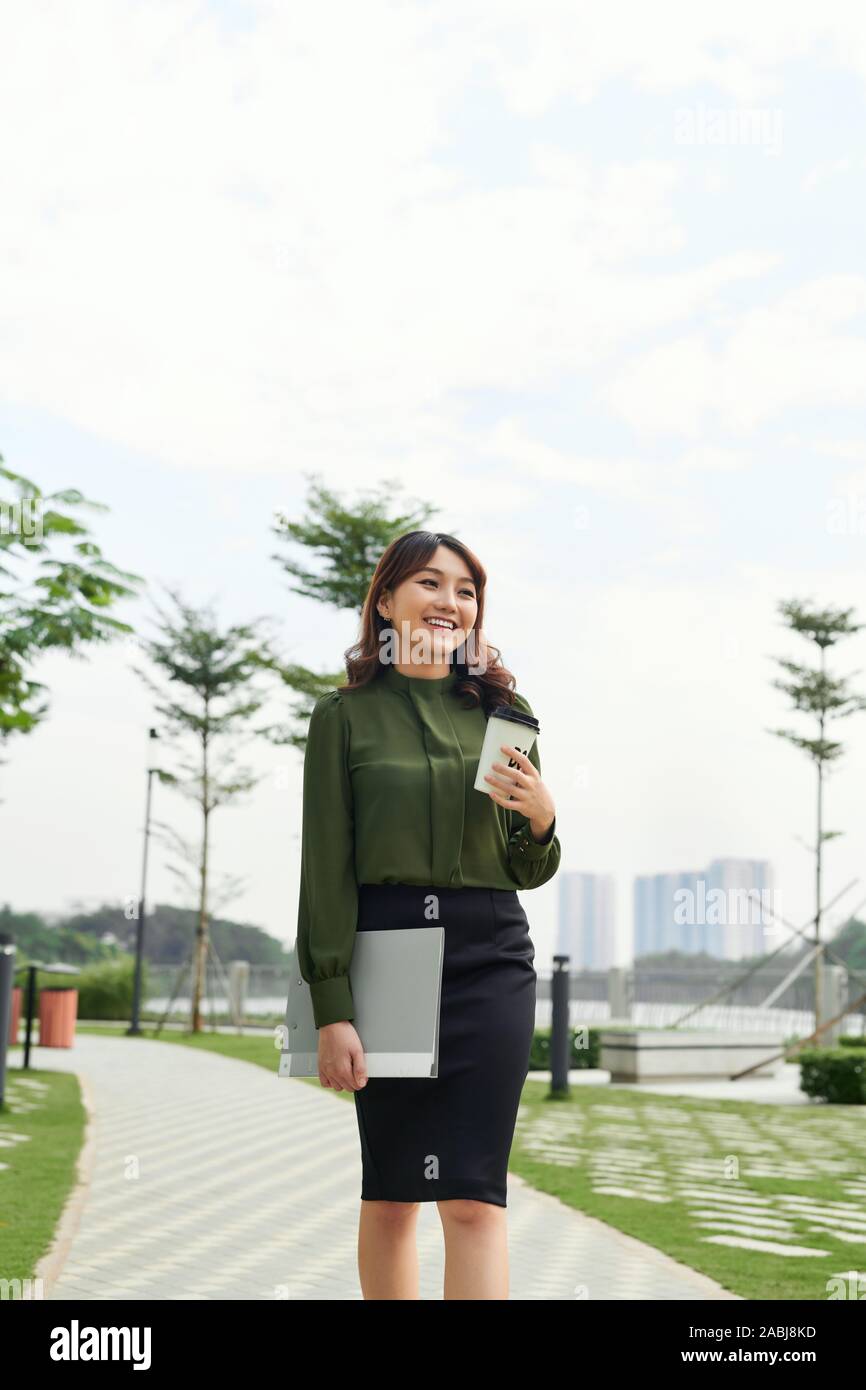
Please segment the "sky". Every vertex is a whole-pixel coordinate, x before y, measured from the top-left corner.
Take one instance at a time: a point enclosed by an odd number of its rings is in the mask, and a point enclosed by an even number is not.
[[[801,927],[814,909],[815,768],[771,728],[813,729],[774,685],[777,656],[812,663],[814,647],[785,627],[777,607],[784,598],[849,609],[866,623],[866,264],[866,12],[854,3],[587,5],[520,1],[301,5],[95,0],[73,7],[37,1],[6,13],[0,44],[0,454],[46,491],[71,486],[108,507],[88,522],[109,560],[147,580],[140,597],[115,611],[145,636],[169,586],[233,624],[267,615],[284,655],[317,670],[338,670],[357,620],[292,592],[272,527],[278,511],[301,520],[312,474],[352,502],[387,481],[398,509],[419,498],[438,509],[430,524],[465,539],[489,571],[486,630],[539,718],[542,771],[556,803],[563,871],[613,873],[617,889],[616,960],[629,960],[633,875],[700,868],[721,855],[770,860],[783,916]],[[51,715],[33,735],[9,742],[0,772],[0,899],[19,910],[70,911],[138,896],[152,694],[133,670],[141,657],[130,639],[71,658],[48,653],[32,673],[49,688]],[[216,871],[246,884],[225,911],[291,942],[296,930],[302,755],[261,743],[247,758],[261,778],[254,794],[213,818]],[[825,827],[845,832],[825,848],[825,889],[837,925],[864,899],[866,712],[830,729],[846,747],[825,788]],[[523,897],[542,969],[555,946],[558,878]],[[866,694],[866,631],[830,649],[829,668]],[[147,897],[188,906],[159,851],[152,855]],[[154,813],[187,835],[196,828],[181,798],[158,787]]]

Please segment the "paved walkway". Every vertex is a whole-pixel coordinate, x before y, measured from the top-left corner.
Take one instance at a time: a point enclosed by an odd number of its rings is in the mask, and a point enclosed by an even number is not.
[[[74,1071],[80,1076],[91,1119],[81,1165],[82,1179],[64,1214],[54,1248],[38,1267],[47,1299],[332,1300],[361,1299],[357,1268],[357,1230],[361,1176],[359,1142],[353,1104],[309,1083],[278,1077],[255,1065],[163,1042],[79,1034],[72,1050],[32,1049],[33,1067]],[[583,1215],[509,1174],[508,1214],[512,1300],[715,1300],[735,1297],[709,1279],[595,1219]],[[417,1224],[422,1299],[442,1299],[444,1248],[436,1204],[423,1203]]]

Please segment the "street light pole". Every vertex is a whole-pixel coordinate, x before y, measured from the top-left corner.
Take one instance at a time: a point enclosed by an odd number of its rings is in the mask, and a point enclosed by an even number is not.
[[[127,1031],[127,1035],[140,1035],[142,1031],[140,1025],[141,981],[143,954],[143,947],[146,913],[146,887],[152,792],[152,779],[156,768],[148,767],[141,889],[138,910],[136,937],[136,956],[134,980],[134,989],[131,1024]],[[149,731],[149,740],[156,740],[159,736],[156,729],[152,728]]]

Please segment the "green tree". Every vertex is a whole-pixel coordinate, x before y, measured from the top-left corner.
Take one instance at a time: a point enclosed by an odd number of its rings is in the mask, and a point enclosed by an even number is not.
[[[133,594],[143,577],[119,570],[104,558],[100,549],[89,537],[89,529],[66,510],[84,507],[107,512],[106,505],[90,501],[73,487],[44,495],[35,482],[6,468],[0,455],[0,746],[14,734],[27,735],[45,718],[49,707],[43,696],[45,686],[31,677],[30,669],[41,653],[59,647],[76,657],[88,644],[108,642],[119,635],[132,633],[132,627],[108,615],[107,610],[117,601]],[[57,542],[73,537],[73,559],[47,558]]]
[[[173,617],[154,604],[161,619],[158,639],[142,641],[142,649],[179,694],[174,700],[140,668],[136,671],[159,699],[155,709],[161,719],[160,738],[163,746],[177,750],[179,771],[158,769],[159,779],[193,802],[201,814],[201,838],[195,853],[198,898],[191,1015],[192,1032],[202,1031],[201,1004],[209,946],[210,888],[212,869],[210,858],[211,817],[218,807],[229,805],[259,782],[248,768],[235,766],[234,747],[260,735],[272,737],[271,727],[250,729],[250,722],[264,704],[264,697],[253,685],[253,679],[267,664],[267,638],[259,633],[265,619],[221,630],[210,608],[197,610],[185,604],[176,591],[168,590],[179,612]],[[191,740],[195,752],[187,759],[183,745]],[[184,858],[189,854],[184,842],[176,837]],[[219,752],[228,741],[229,750]]]
[[[826,736],[829,720],[843,718],[866,708],[866,698],[849,691],[849,677],[832,675],[826,671],[826,650],[843,638],[858,632],[863,625],[852,622],[853,609],[814,608],[797,599],[779,602],[778,609],[790,629],[816,645],[820,651],[818,667],[803,665],[785,658],[774,658],[787,674],[789,679],[776,679],[771,683],[790,697],[794,709],[815,717],[817,729],[814,737],[803,736],[790,729],[772,729],[766,730],[787,740],[807,754],[815,764],[817,777],[817,824],[815,845],[810,847],[815,855],[815,992],[815,1027],[821,1026],[822,945],[821,940],[823,847],[825,842],[840,835],[841,831],[823,829],[823,787],[831,766],[843,753],[843,744]]]
[[[395,480],[385,480],[353,507],[315,479],[315,475],[305,474],[310,484],[306,501],[307,514],[302,521],[291,521],[280,512],[272,529],[282,542],[297,544],[318,558],[318,568],[276,553],[272,557],[293,580],[292,591],[338,610],[349,609],[361,614],[368,587],[382,552],[397,537],[410,530],[421,529],[439,509],[420,503],[399,514],[387,514],[401,485]],[[299,727],[283,727],[274,736],[274,742],[304,749],[310,714],[318,697],[346,679],[346,671],[319,673],[301,665],[279,660],[273,654],[269,664],[289,691],[301,696],[292,712]]]

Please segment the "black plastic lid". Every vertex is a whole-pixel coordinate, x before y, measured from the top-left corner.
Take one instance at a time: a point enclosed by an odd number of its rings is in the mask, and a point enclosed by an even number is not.
[[[539,721],[535,717],[523,713],[508,705],[501,705],[494,708],[488,717],[495,717],[532,727],[538,732],[540,731]]]

